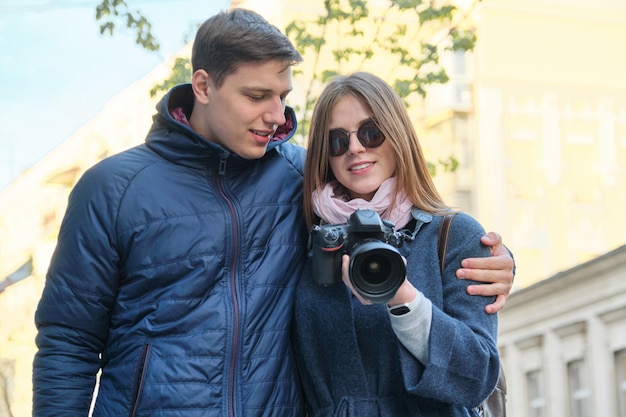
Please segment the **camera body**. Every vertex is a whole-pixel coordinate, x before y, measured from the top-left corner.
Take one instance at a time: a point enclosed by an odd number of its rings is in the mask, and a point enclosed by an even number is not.
[[[403,242],[401,234],[395,231],[393,223],[381,219],[377,212],[367,209],[359,209],[353,213],[345,224],[314,225],[311,232],[313,278],[319,285],[331,285],[341,281],[341,259],[344,254],[350,255],[349,276],[353,288],[365,299],[373,303],[384,303],[393,298],[398,289],[404,281],[406,274],[406,267],[401,255],[397,249]]]

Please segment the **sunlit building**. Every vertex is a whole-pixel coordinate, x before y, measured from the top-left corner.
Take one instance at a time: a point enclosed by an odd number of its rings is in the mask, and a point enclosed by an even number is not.
[[[541,2],[526,0],[457,1],[479,38],[474,53],[442,53],[451,80],[445,85],[430,89],[426,99],[409,108],[429,160],[435,161],[453,155],[461,163],[454,173],[438,172],[435,179],[447,202],[475,216],[489,230],[498,231],[516,256],[518,293],[513,294],[501,316],[500,344],[509,384],[509,417],[626,415],[624,368],[626,308],[624,250],[626,239],[626,100],[626,3],[622,0],[545,0]],[[32,361],[35,350],[33,317],[69,193],[79,176],[90,166],[105,157],[142,142],[150,125],[156,101],[147,92],[167,75],[172,63],[168,61],[115,97],[100,114],[0,192],[0,417],[30,415]],[[312,19],[324,10],[322,0],[238,0],[231,4],[257,10],[282,29],[293,18]],[[304,85],[297,84],[289,100],[296,103],[303,98]],[[378,17],[387,0],[369,0]],[[386,65],[383,59],[366,68],[373,71]],[[577,376],[590,385],[573,384]],[[598,296],[609,296],[603,304]]]
[[[57,235],[71,189],[85,170],[103,158],[142,142],[150,126],[157,99],[150,97],[149,90],[168,75],[172,62],[168,60],[108,102],[104,110],[36,164],[22,173],[19,177],[0,192],[0,311],[2,315],[0,322],[0,417],[26,416],[31,414],[32,391],[31,386],[32,364],[35,348],[35,338],[34,313],[44,284],[46,271],[56,243]]]
[[[512,294],[500,316],[499,343],[509,388],[508,401],[508,415],[512,417],[566,416],[577,417],[608,416],[626,416],[626,244],[604,255],[548,278]]]

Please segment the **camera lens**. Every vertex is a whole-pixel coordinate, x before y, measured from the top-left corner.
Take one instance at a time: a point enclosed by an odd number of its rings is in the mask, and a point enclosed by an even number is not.
[[[380,241],[365,241],[354,248],[351,254],[349,274],[351,282],[356,291],[364,298],[374,303],[385,303],[395,296],[398,289],[402,284],[406,275],[406,268],[403,259],[396,248]]]
[[[373,254],[368,254],[363,261],[359,263],[359,270],[357,271],[357,275],[362,276],[365,281],[371,285],[382,285],[389,275],[391,270],[391,265],[389,259],[381,253],[375,253]]]

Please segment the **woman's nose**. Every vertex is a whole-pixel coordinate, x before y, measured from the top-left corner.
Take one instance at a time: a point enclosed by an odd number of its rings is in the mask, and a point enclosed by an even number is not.
[[[358,139],[357,132],[357,130],[353,130],[348,132],[349,140],[349,147],[348,152],[351,154],[355,154],[363,152],[365,148]]]

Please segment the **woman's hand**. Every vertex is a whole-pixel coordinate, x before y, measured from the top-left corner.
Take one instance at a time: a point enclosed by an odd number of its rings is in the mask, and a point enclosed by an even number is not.
[[[353,287],[349,278],[349,267],[350,259],[349,255],[345,254],[342,257],[342,280],[346,286],[350,289],[353,295],[364,305],[369,305],[373,304],[372,302],[363,298]]]
[[[467,289],[468,294],[472,295],[489,296],[496,296],[495,302],[485,307],[485,311],[490,314],[500,311],[504,306],[511,290],[514,276],[514,262],[510,253],[502,243],[501,236],[494,232],[489,232],[481,238],[481,242],[490,247],[492,256],[484,258],[467,258],[462,261],[462,268],[457,270],[456,276],[461,279],[469,279],[490,284],[486,285],[469,285]]]

